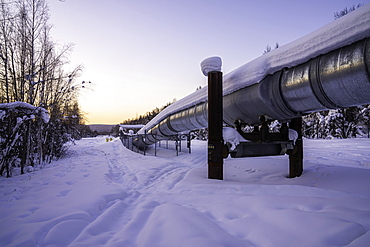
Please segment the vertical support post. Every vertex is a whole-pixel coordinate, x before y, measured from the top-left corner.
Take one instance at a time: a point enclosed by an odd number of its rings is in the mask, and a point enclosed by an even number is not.
[[[157,155],[157,142],[155,142],[154,146],[155,144],[155,149],[154,152],[156,157]]]
[[[261,140],[264,142],[266,142],[268,138],[269,131],[268,122],[267,124],[265,116],[261,116],[260,119],[261,125],[260,132],[261,136]]]
[[[223,157],[222,153],[223,145],[223,138],[222,134],[223,122],[223,114],[222,83],[222,72],[218,71],[212,71],[208,73],[208,129],[209,133],[208,142],[208,179],[218,179],[223,180]]]
[[[187,145],[189,152],[190,155],[191,153],[191,140],[190,131],[187,137]]]
[[[291,153],[289,155],[289,178],[300,177],[303,171],[303,150],[302,129],[302,118],[300,117],[301,118],[296,118],[292,119],[289,125],[290,128],[298,132],[298,138]]]
[[[145,130],[144,135],[144,143],[146,141],[147,135],[147,130]],[[144,156],[146,156],[146,145],[144,145],[144,151],[143,149],[144,153]]]
[[[282,125],[280,129],[280,133],[282,137],[282,138],[284,141],[288,141],[289,139],[289,130],[288,126],[286,122],[285,122],[283,123],[282,124]]]
[[[177,135],[179,138],[179,152],[182,152],[182,148],[181,135]]]

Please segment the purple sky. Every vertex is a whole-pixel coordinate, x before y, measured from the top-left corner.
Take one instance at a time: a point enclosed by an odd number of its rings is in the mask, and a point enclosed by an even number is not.
[[[247,0],[108,0],[101,1],[80,0],[48,0],[51,16],[51,22],[54,26],[52,36],[60,44],[75,43],[74,49],[70,57],[72,67],[82,63],[85,67],[80,79],[94,82],[93,91],[82,93],[80,100],[82,110],[86,112],[89,123],[97,123],[116,124],[126,119],[142,115],[175,99],[180,99],[193,92],[197,87],[206,85],[207,80],[200,71],[200,64],[203,59],[212,56],[220,56],[223,61],[223,70],[225,74],[263,54],[267,45],[274,46],[277,41],[281,46],[293,41],[333,21],[335,12],[359,3],[368,4],[370,0],[313,0],[309,1],[287,0],[276,1],[270,0],[253,1]]]

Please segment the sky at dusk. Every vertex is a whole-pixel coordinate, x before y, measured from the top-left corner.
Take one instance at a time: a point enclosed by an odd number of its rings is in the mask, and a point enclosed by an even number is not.
[[[89,124],[117,124],[127,119],[141,115],[176,99],[180,99],[195,91],[198,86],[206,86],[207,78],[202,75],[200,68],[201,60],[211,56],[220,56],[223,61],[222,71],[226,74],[240,66],[262,55],[267,45],[274,47],[277,41],[281,47],[335,20],[334,13],[348,7],[359,4],[368,4],[370,0],[314,0],[308,1],[286,0],[277,1],[271,0],[252,1],[248,0],[115,0],[62,0],[48,0],[53,27],[51,36],[60,45],[73,43],[74,47],[69,57],[71,68],[81,64],[84,68],[79,80],[92,81],[92,89],[83,91],[79,100],[81,108],[85,112]]]

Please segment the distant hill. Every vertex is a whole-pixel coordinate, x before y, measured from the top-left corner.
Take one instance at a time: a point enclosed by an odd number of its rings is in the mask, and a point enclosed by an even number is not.
[[[91,131],[97,131],[99,133],[109,133],[111,131],[112,127],[116,126],[115,125],[111,125],[97,124],[93,124],[91,125],[87,125],[90,127]]]

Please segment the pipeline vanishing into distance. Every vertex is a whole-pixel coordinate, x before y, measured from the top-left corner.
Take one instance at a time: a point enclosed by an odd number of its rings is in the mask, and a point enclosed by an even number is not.
[[[288,121],[312,112],[368,104],[370,103],[370,38],[367,32],[365,38],[317,56],[305,62],[289,68],[282,68],[267,75],[257,83],[248,85],[230,93],[223,94],[223,109],[224,123],[233,127],[237,121],[249,124],[259,124],[261,115],[270,120]],[[171,112],[171,105],[166,109],[167,113],[144,126],[134,140],[134,145],[142,148],[161,140],[165,140],[179,133],[204,128],[208,126],[207,111],[207,100],[203,101],[194,101],[195,103],[182,109],[175,109]]]

